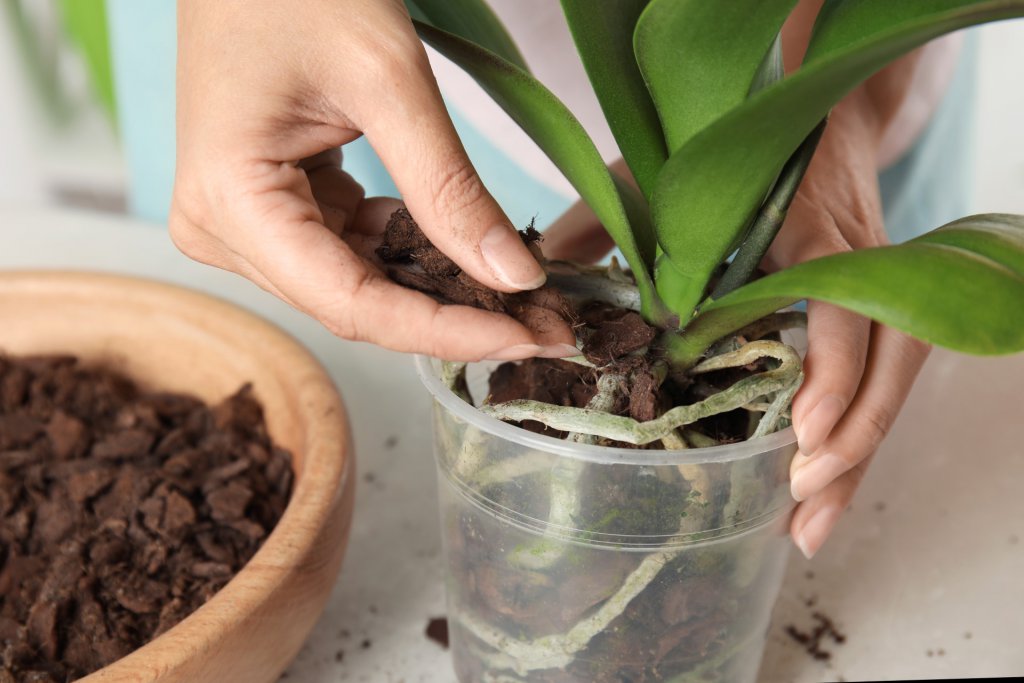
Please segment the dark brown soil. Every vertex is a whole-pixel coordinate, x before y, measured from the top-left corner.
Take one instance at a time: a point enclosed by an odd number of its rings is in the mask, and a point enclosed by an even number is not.
[[[654,371],[661,357],[657,339],[660,330],[646,323],[638,313],[602,303],[575,303],[555,288],[545,286],[533,291],[510,294],[496,292],[475,281],[430,243],[404,208],[392,214],[377,253],[387,267],[388,276],[400,284],[430,294],[442,302],[472,306],[513,316],[536,331],[553,321],[571,326],[582,343],[581,353],[596,369],[565,361],[536,358],[500,365],[490,377],[488,403],[499,403],[516,399],[530,399],[563,406],[584,407],[596,392],[597,379],[608,371],[625,377],[612,412],[643,421],[654,419],[672,406],[693,403],[721,390],[760,367],[708,373],[695,382],[683,377],[667,377]],[[692,428],[723,443],[745,439],[750,427],[747,412],[740,410],[711,417]],[[543,264],[538,244],[543,237],[531,226],[519,234]],[[556,437],[565,435],[528,421],[519,425],[526,429]],[[601,442],[613,446],[630,446],[612,442]],[[661,443],[653,443],[650,448],[662,448]]]
[[[439,644],[442,648],[447,649],[449,646],[449,632],[447,619],[444,617],[436,617],[430,619],[426,627],[425,632],[427,638]]]
[[[494,291],[479,283],[464,272],[450,259],[430,243],[405,209],[400,209],[391,216],[385,231],[382,244],[377,250],[377,254],[386,265],[389,277],[407,287],[427,293],[445,303],[471,306],[512,316],[533,330],[541,331],[564,321],[574,322],[573,306],[559,291],[549,287],[511,294]],[[539,249],[535,246],[541,235],[531,227],[519,233],[539,258]]]
[[[213,408],[189,396],[141,392],[127,379],[104,370],[83,368],[71,357],[0,358],[0,681],[68,682],[115,661],[173,626],[215,594],[254,554],[282,514],[290,493],[292,474],[288,453],[270,444],[260,407],[247,387]]]
[[[809,631],[802,631],[794,625],[788,625],[785,630],[788,635],[799,644],[812,659],[823,661],[831,661],[832,653],[823,647],[829,639],[838,646],[846,642],[846,636],[839,631],[831,618],[820,612],[814,612],[812,616],[816,625]]]

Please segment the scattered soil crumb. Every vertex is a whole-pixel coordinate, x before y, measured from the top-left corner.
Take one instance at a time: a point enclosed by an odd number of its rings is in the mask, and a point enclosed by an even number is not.
[[[377,481],[376,473],[369,471],[364,474],[363,479],[366,484],[371,484]]]
[[[934,651],[930,649],[929,648],[926,652],[926,656],[929,657],[933,657],[934,655]]]
[[[939,648],[937,651],[937,655],[941,657],[941,656],[945,656],[946,653],[944,649],[943,648]]]
[[[425,630],[425,634],[427,638],[437,643],[446,650],[449,646],[449,636],[448,623],[446,617],[436,617],[430,619]]]
[[[344,651],[342,650],[337,650],[334,657],[335,662],[339,663],[343,662],[345,655]]]
[[[339,638],[347,639],[351,637],[351,632],[347,629],[341,629],[338,634]]]
[[[805,606],[809,607],[813,607],[817,604],[818,598],[816,595],[812,595],[804,600]]]
[[[371,604],[368,608],[369,613],[374,615],[378,614],[378,609],[376,605]]]
[[[826,640],[830,640],[835,644],[840,645],[846,642],[846,636],[838,631],[832,619],[820,612],[815,612],[811,615],[816,625],[809,631],[802,631],[793,625],[788,625],[785,631],[793,640],[800,644],[805,651],[815,660],[829,662],[832,657],[832,653],[822,647]]]
[[[813,571],[809,570],[805,572],[805,578],[809,580],[815,579],[815,575]]]
[[[964,633],[964,639],[968,640],[972,639],[973,636],[972,632],[969,631]]]
[[[384,443],[385,449],[390,450],[394,449],[399,443],[399,439],[397,435],[388,436]]]
[[[875,510],[878,512],[884,512],[886,509],[886,503],[881,501],[875,504]]]
[[[369,639],[365,639],[360,644],[361,648],[365,650],[370,648],[372,645],[372,641]]]

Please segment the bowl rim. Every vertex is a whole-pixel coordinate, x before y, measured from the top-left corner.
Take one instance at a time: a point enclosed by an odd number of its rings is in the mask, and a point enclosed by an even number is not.
[[[55,269],[14,269],[0,272],[0,296],[52,289],[55,283],[74,290],[75,296],[88,295],[102,296],[116,293],[117,299],[134,304],[158,301],[163,311],[185,319],[213,313],[224,329],[244,328],[250,335],[259,335],[259,355],[288,359],[289,374],[303,379],[295,383],[296,414],[310,417],[302,422],[312,430],[305,434],[301,473],[293,469],[295,483],[283,514],[257,551],[219,591],[180,622],[130,653],[81,679],[82,683],[135,671],[140,662],[152,663],[151,657],[158,652],[162,671],[168,672],[196,657],[198,652],[171,642],[189,642],[205,648],[211,646],[211,625],[219,623],[223,634],[232,630],[222,617],[210,618],[222,606],[232,605],[230,623],[240,623],[265,601],[250,599],[254,591],[269,597],[291,576],[289,570],[295,559],[307,557],[318,539],[309,529],[323,529],[345,495],[351,499],[355,465],[351,431],[340,393],[324,367],[305,346],[281,328],[258,315],[217,296],[183,286],[137,276],[81,270]],[[261,571],[262,566],[282,569],[276,572]],[[333,419],[321,419],[328,413]]]

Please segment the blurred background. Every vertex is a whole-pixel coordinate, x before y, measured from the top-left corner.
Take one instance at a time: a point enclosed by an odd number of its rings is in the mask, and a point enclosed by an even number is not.
[[[55,205],[131,213],[162,224],[173,176],[174,0],[0,0],[0,206]],[[980,48],[976,80],[977,97],[973,136],[974,175],[972,211],[1024,212],[1024,128],[1018,124],[1024,107],[1024,88],[1020,87],[1024,58],[1024,22],[1016,20],[978,29]]]

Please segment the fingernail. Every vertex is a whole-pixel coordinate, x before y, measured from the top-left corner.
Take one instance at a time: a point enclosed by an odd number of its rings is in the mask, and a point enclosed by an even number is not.
[[[807,455],[813,454],[824,442],[845,411],[845,402],[836,395],[831,394],[822,398],[806,416],[801,422],[797,436],[800,450]]]
[[[537,261],[532,258],[512,258],[522,246],[522,240],[511,227],[504,225],[496,225],[489,229],[479,244],[483,259],[498,279],[510,287],[523,290],[535,289],[546,282],[546,274]]]
[[[850,469],[850,464],[838,455],[834,453],[825,453],[812,459],[793,473],[791,480],[791,495],[797,501],[802,501],[819,492],[838,477]]]
[[[555,344],[544,346],[539,356],[543,358],[563,358],[577,356],[581,355],[581,351],[575,346],[567,344]]]
[[[544,347],[534,344],[519,344],[492,352],[485,357],[485,360],[507,361],[512,360],[519,360],[536,356],[542,352]]]
[[[794,539],[796,544],[806,558],[810,559],[818,552],[842,513],[842,509],[832,505],[823,507],[813,514]]]

